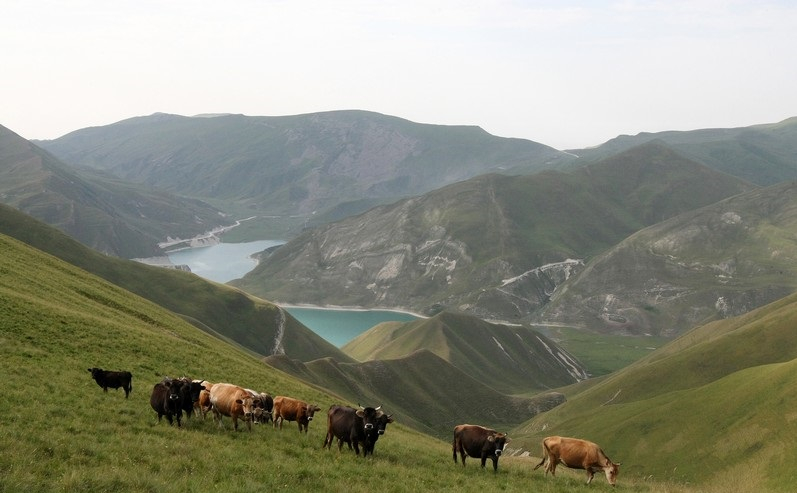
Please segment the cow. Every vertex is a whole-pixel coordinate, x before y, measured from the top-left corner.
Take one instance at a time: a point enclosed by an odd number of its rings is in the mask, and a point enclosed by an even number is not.
[[[243,388],[232,384],[224,383],[215,383],[210,390],[210,400],[215,419],[222,427],[222,416],[229,416],[233,419],[234,428],[237,432],[238,426],[238,419],[242,418],[246,423],[248,431],[251,431],[251,427],[252,417],[254,409],[252,396]]]
[[[186,377],[182,377],[177,379],[180,384],[180,409],[185,412],[188,418],[193,414],[196,402],[198,403],[201,391],[205,390],[205,388],[201,382]]]
[[[603,470],[610,485],[615,486],[620,464],[612,462],[598,445],[592,442],[580,439],[556,436],[549,436],[542,441],[543,451],[543,457],[540,463],[535,466],[534,471],[548,461],[545,467],[545,475],[549,472],[554,476],[557,464],[561,463],[570,468],[587,470],[587,484],[591,483],[595,472]]]
[[[370,442],[370,453],[373,454],[373,449],[378,438],[385,433],[387,424],[395,422],[392,415],[384,414],[377,419],[377,429]]]
[[[162,381],[154,385],[150,400],[151,406],[158,416],[158,423],[165,415],[170,425],[173,425],[173,417],[175,417],[179,428],[181,425],[181,417],[182,413],[181,402],[181,390],[183,386],[181,381],[166,378]]]
[[[358,409],[334,405],[328,409],[328,428],[323,447],[330,448],[334,438],[338,438],[338,447],[340,451],[344,442],[348,444],[350,450],[353,447],[357,455],[361,453],[358,445],[363,444],[363,457],[373,453],[373,444],[378,436],[378,428],[379,420],[384,414],[380,406],[376,408],[362,406]]]
[[[87,369],[91,374],[96,383],[106,392],[110,388],[117,389],[121,387],[125,392],[125,397],[128,398],[129,394],[132,390],[132,374],[128,371],[109,371],[94,367]]]
[[[273,416],[273,426],[282,429],[283,420],[293,421],[297,421],[300,433],[303,431],[307,434],[309,423],[312,420],[315,412],[322,410],[316,405],[307,403],[303,401],[289,397],[283,396],[276,396],[274,399]]]
[[[272,420],[273,400],[272,396],[267,393],[262,393],[249,389],[244,389],[252,395],[254,408],[253,422],[256,424],[263,423],[267,423]]]
[[[452,446],[454,463],[457,463],[457,453],[459,453],[463,467],[465,466],[465,462],[466,456],[481,458],[481,467],[484,468],[488,457],[493,461],[494,472],[497,472],[498,460],[502,453],[505,446],[510,440],[505,433],[500,433],[492,429],[477,425],[462,424],[455,426]]]

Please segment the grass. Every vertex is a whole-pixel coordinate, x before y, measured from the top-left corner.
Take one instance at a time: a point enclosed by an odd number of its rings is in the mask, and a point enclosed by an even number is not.
[[[655,336],[616,336],[594,333],[574,328],[562,327],[547,327],[545,333],[581,361],[592,376],[602,376],[624,368],[666,344],[672,339]]]

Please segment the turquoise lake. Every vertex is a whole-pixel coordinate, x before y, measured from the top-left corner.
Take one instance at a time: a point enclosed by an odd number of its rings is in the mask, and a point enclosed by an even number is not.
[[[172,263],[178,265],[188,265],[192,272],[203,278],[223,283],[242,277],[258,264],[249,256],[285,242],[274,240],[259,240],[259,241],[240,243],[225,243],[204,247],[179,250],[168,254]],[[317,334],[335,346],[340,347],[371,327],[385,321],[411,321],[419,318],[411,314],[387,310],[358,310],[292,307],[283,307],[294,317]]]
[[[317,334],[335,346],[340,347],[367,330],[381,322],[392,321],[411,321],[419,318],[411,314],[386,310],[357,310],[291,307],[283,307],[289,313]]]

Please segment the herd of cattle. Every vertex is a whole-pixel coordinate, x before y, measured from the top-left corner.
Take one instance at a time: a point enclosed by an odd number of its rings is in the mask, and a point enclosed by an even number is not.
[[[227,383],[212,383],[202,380],[166,377],[154,385],[150,399],[151,408],[157,413],[159,423],[164,415],[170,424],[176,423],[180,428],[183,411],[189,418],[192,414],[204,416],[213,411],[214,418],[221,427],[223,415],[232,418],[234,430],[238,430],[238,419],[242,419],[250,431],[252,423],[271,423],[281,429],[283,421],[297,421],[300,432],[307,433],[309,424],[320,407],[291,397],[270,395]],[[381,406],[356,408],[334,405],[327,412],[327,431],[323,446],[330,449],[334,439],[338,439],[338,450],[345,443],[359,455],[362,444],[364,456],[373,455],[375,442],[385,431],[387,424],[393,422],[392,416],[383,412]],[[555,475],[556,466],[560,463],[570,468],[586,470],[588,485],[596,472],[603,471],[609,483],[615,486],[620,464],[612,462],[597,444],[582,439],[552,436],[543,439],[543,458],[534,470],[544,465],[545,474]],[[458,453],[464,467],[466,457],[480,458],[482,468],[490,458],[495,472],[498,467],[498,460],[510,440],[506,434],[478,425],[463,424],[455,427],[452,446],[454,463],[458,462]],[[92,377],[103,390],[123,388],[127,399],[132,389],[132,373],[125,371],[109,371],[98,368],[89,368]]]

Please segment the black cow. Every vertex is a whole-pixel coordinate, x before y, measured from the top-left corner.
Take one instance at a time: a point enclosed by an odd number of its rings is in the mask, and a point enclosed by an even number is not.
[[[182,390],[184,386],[182,381],[166,378],[164,380],[156,384],[153,389],[150,400],[151,407],[158,415],[158,421],[160,422],[162,417],[165,415],[170,425],[173,425],[173,417],[176,417],[178,427],[181,427],[182,405],[181,403],[182,399],[181,394],[186,395]]]
[[[97,384],[106,392],[110,388],[117,389],[121,387],[125,392],[125,397],[128,398],[129,394],[132,390],[132,374],[127,371],[108,371],[98,368],[89,368],[88,370]]]
[[[378,436],[378,420],[385,414],[380,410],[381,406],[376,408],[360,406],[360,409],[334,405],[328,410],[328,428],[323,447],[331,448],[332,440],[337,437],[340,451],[344,442],[348,444],[350,449],[354,448],[356,455],[360,454],[359,445],[363,444],[363,457],[373,453],[373,444]]]
[[[189,419],[193,413],[194,404],[199,401],[200,392],[205,389],[201,381],[198,382],[186,377],[182,377],[176,380],[180,386],[178,394],[179,394],[179,406],[181,410],[185,412]],[[163,381],[171,380],[168,376]]]
[[[472,457],[481,459],[481,465],[484,469],[487,457],[492,460],[494,469],[497,473],[498,460],[506,444],[510,441],[506,434],[497,432],[491,429],[476,425],[463,424],[455,427],[452,447],[453,451],[453,458],[456,464],[458,451],[464,468],[466,455]]]
[[[384,413],[377,419],[376,428],[377,429],[369,431],[369,439],[366,443],[371,448],[367,452],[373,455],[375,444],[379,437],[385,433],[387,424],[395,422],[392,416]]]

